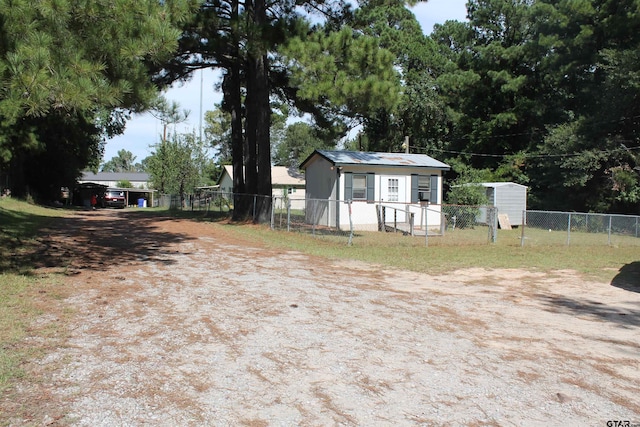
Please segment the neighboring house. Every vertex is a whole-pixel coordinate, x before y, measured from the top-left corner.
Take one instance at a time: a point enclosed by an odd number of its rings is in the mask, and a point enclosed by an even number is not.
[[[441,223],[440,206],[442,202],[442,172],[451,169],[448,165],[426,155],[419,154],[316,150],[302,163],[301,168],[305,170],[307,205],[307,220],[322,225],[346,229],[350,228],[349,207],[346,201],[351,200],[352,221],[355,229],[377,229],[379,224],[378,210],[375,205],[384,205],[397,209],[395,213],[398,221],[407,221],[409,212],[420,213],[422,207],[430,205],[426,220],[427,227],[439,227]]]
[[[486,188],[486,193],[488,200],[488,205],[493,206],[498,208],[498,215],[507,215],[511,226],[517,226],[521,224],[523,219],[523,213],[527,208],[527,187],[523,185],[511,182],[486,182],[478,184]]]
[[[293,209],[301,209],[304,207],[305,191],[305,184],[304,175],[297,170],[281,166],[273,166],[271,169],[272,191],[273,196],[280,197],[287,197],[291,200]],[[233,169],[231,165],[225,165],[221,175],[217,183],[221,193],[234,193],[233,182]]]
[[[74,203],[88,206],[88,201],[89,193],[94,192],[104,201],[105,194],[109,189],[120,190],[124,193],[127,206],[136,206],[140,207],[157,206],[157,201],[155,195],[156,190],[149,189],[149,174],[145,173],[131,172],[122,173],[114,172],[83,172],[82,176],[78,181],[78,185],[74,192],[75,198]],[[130,188],[119,188],[118,183],[123,181],[128,181],[132,184]]]
[[[81,184],[86,183],[92,183],[104,185],[108,187],[118,187],[117,183],[123,181],[129,181],[134,189],[149,189],[149,173],[129,172],[122,173],[116,172],[100,172],[96,173],[90,172],[83,172],[82,176],[77,182]]]

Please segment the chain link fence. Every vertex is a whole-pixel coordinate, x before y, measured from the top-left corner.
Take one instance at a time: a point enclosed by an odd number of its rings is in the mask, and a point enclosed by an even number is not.
[[[369,232],[399,233],[404,236],[424,238],[425,245],[477,245],[498,242],[499,231],[498,208],[489,206],[447,205],[424,205],[388,202],[357,202],[338,200],[298,198],[289,196],[266,196],[217,192],[181,197],[174,195],[160,195],[159,206],[167,208],[197,211],[220,217],[232,217],[234,204],[241,203],[252,221],[269,222],[272,229],[293,232],[307,233],[319,238],[343,240],[350,245],[354,238],[361,238]],[[500,230],[500,237],[508,239],[507,244],[519,240],[521,246],[530,245],[595,245],[640,246],[640,216],[591,213],[528,210],[523,212],[523,224],[512,224],[514,230]]]
[[[395,233],[424,239],[425,247],[431,244],[442,245],[484,244],[497,241],[497,208],[482,206],[443,205],[414,204],[385,202],[356,202],[341,200],[299,198],[288,196],[266,196],[217,192],[191,195],[183,199],[174,195],[160,195],[159,205],[166,208],[198,212],[220,218],[231,218],[235,204],[241,203],[252,221],[270,222],[271,229],[292,232],[307,233],[317,238],[332,239],[352,244],[354,238],[362,238],[376,232]]]
[[[346,239],[348,244],[351,244],[354,236],[354,230],[351,215],[351,202],[322,199],[303,199],[292,197],[274,197],[273,206],[273,212],[271,224],[272,229],[307,233],[319,238],[338,239]],[[341,216],[346,214],[345,221],[340,221]]]
[[[448,204],[442,206],[442,211],[446,219],[447,238],[453,243],[462,244],[471,244],[494,243],[498,242],[498,208],[490,206],[456,205]]]
[[[274,210],[272,228],[279,230],[306,232],[318,237],[347,237],[350,244],[354,237],[361,238],[371,232],[400,233],[404,236],[411,236],[424,239],[425,245],[434,244],[484,244],[497,241],[497,209],[493,207],[481,206],[439,205],[396,203],[390,202],[359,202],[311,199],[300,199],[285,197],[276,197],[273,204]]]
[[[527,210],[525,214],[525,218],[521,236],[521,245],[603,245],[626,246],[640,246],[640,217],[627,215],[547,211]]]

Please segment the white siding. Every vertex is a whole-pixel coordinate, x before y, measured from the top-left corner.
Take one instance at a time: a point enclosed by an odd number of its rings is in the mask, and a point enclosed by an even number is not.
[[[527,187],[520,184],[509,182],[500,182],[498,183],[482,183],[481,185],[487,187],[487,195],[489,199],[489,204],[498,208],[498,214],[504,214],[508,215],[509,221],[513,227],[522,224],[523,213],[527,208]]]
[[[374,202],[360,201],[353,201],[351,209],[354,228],[361,230],[377,230],[378,220],[376,206],[382,203],[387,206],[396,206],[400,209],[397,217],[397,221],[406,221],[408,217],[401,212],[410,208],[406,205],[411,203],[411,175],[438,175],[438,204],[431,207],[427,215],[427,223],[429,227],[438,228],[440,224],[440,205],[442,201],[442,179],[440,171],[416,167],[390,167],[368,166],[345,166],[340,176],[339,186],[341,195],[344,191],[345,185],[344,174],[350,172],[355,174],[366,173],[373,173],[375,185]],[[404,186],[399,186],[398,202],[390,202],[383,200],[386,190],[385,185],[389,178],[398,178],[399,182],[403,182]],[[340,203],[339,217],[340,221],[339,228],[344,229],[349,229],[349,208],[347,203]],[[411,211],[419,211],[417,203]],[[340,199],[344,200],[350,197],[343,194]],[[312,178],[307,175],[307,182]],[[389,212],[394,211],[390,208]]]

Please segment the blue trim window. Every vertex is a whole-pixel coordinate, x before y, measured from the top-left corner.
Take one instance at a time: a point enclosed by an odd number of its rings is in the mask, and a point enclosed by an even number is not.
[[[345,184],[345,192],[344,190],[345,199],[358,200],[365,200],[370,203],[374,200],[375,190],[375,177],[373,173],[357,174],[348,172],[344,174]]]
[[[354,174],[352,182],[352,200],[367,200],[367,176],[364,174]]]
[[[418,178],[418,199],[421,201],[430,201],[431,197],[431,177],[429,176],[420,175]]]

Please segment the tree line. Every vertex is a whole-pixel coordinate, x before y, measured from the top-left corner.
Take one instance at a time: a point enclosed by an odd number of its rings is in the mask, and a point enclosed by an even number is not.
[[[363,0],[356,3],[334,0],[268,2],[264,0],[166,1],[113,2],[56,0],[46,1],[0,1],[0,76],[0,171],[9,176],[15,194],[31,190],[46,195],[75,178],[84,167],[98,167],[107,137],[121,133],[130,114],[153,107],[158,90],[177,81],[189,79],[195,70],[213,67],[220,69],[222,100],[216,111],[206,113],[205,145],[217,148],[218,161],[233,164],[235,193],[271,195],[271,163],[296,166],[315,148],[343,148],[374,151],[400,151],[407,136],[411,152],[428,154],[453,166],[445,182],[453,184],[477,181],[513,181],[529,186],[530,208],[637,213],[640,200],[639,167],[639,43],[640,3],[630,0],[469,0],[467,22],[448,21],[438,26],[426,36],[409,8],[417,2],[394,0]],[[180,157],[171,153],[170,138],[164,137],[148,162]],[[247,212],[238,198],[233,212],[240,220]],[[193,136],[190,144],[196,154],[204,142]],[[268,197],[258,213],[265,217],[269,209]],[[289,124],[294,115],[304,119],[300,123]]]

